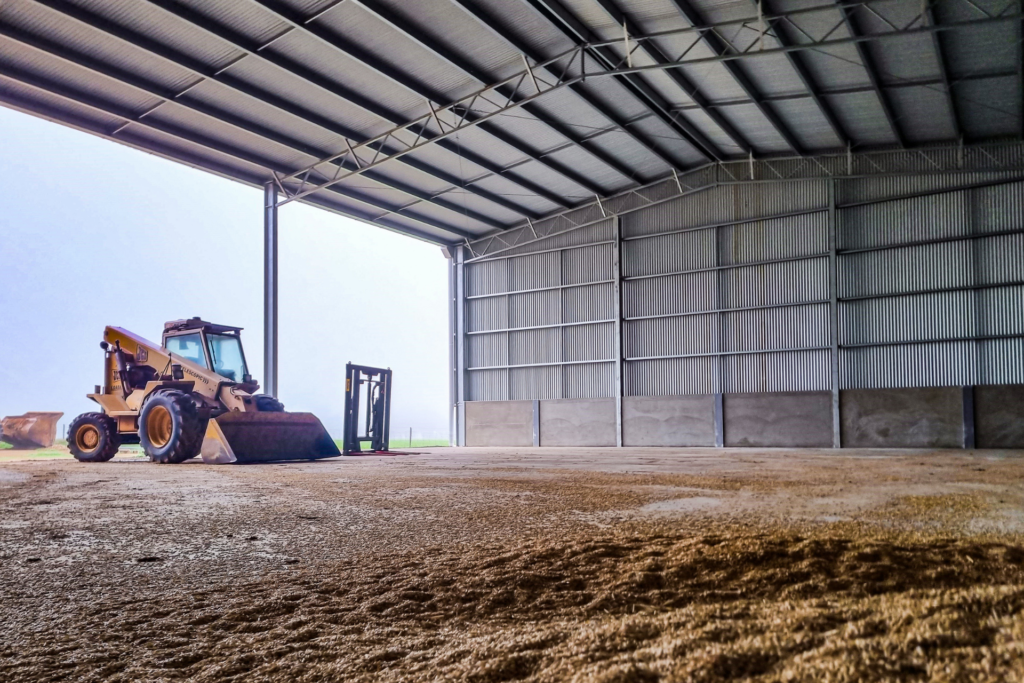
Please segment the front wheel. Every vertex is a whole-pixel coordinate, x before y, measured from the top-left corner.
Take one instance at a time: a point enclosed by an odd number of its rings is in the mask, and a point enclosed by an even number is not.
[[[162,391],[151,396],[144,405],[139,418],[139,430],[140,442],[144,451],[151,461],[162,463],[181,463],[199,454],[204,436],[205,426],[199,415],[197,406],[191,396],[179,391]]]
[[[108,416],[102,413],[86,413],[75,418],[69,427],[68,436],[68,446],[72,455],[80,462],[105,462],[113,458],[120,446],[120,438],[118,434],[116,422]]]
[[[259,412],[284,412],[284,405],[277,399],[274,396],[265,394],[260,394],[253,397],[254,401]]]

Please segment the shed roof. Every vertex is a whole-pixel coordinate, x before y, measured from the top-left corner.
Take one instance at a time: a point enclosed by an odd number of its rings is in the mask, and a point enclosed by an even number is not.
[[[504,231],[683,172],[725,161],[795,157],[1022,138],[1022,19],[1018,0],[443,0],[8,0],[0,5],[0,103],[253,185],[276,182],[285,201],[301,201],[433,242],[449,244]]]

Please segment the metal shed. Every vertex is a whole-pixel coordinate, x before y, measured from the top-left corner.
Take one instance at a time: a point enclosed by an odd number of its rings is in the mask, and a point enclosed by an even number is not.
[[[1004,392],[1024,382],[1024,88],[1021,0],[147,0],[6,0],[0,4],[0,103],[266,190],[266,385],[275,392],[277,206],[299,200],[443,246],[451,259],[453,432],[458,443],[644,445],[868,445],[882,432],[863,433],[873,410],[896,415],[926,411],[924,435],[905,444],[997,444],[1019,438],[983,425]],[[886,422],[887,434],[908,431]]]

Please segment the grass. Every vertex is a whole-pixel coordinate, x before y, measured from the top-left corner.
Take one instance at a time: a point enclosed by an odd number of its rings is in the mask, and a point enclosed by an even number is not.
[[[389,450],[399,450],[413,448],[449,447],[449,443],[447,440],[435,439],[414,439],[410,442],[409,438],[401,439],[392,438],[389,443]],[[336,438],[335,442],[339,449],[343,448],[343,441]]]

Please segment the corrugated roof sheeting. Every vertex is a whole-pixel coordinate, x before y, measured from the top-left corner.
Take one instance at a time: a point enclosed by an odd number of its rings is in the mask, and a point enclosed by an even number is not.
[[[964,127],[969,138],[977,140],[1005,136],[1019,135],[1021,127],[1022,105],[1024,105],[1019,88],[1020,79],[1016,76],[975,80],[962,82],[955,86],[956,100],[959,104]]]
[[[117,40],[98,40],[99,34],[96,29],[86,26],[50,9],[27,0],[13,0],[6,9],[0,9],[0,17],[4,24],[20,28],[35,36],[45,36],[47,41],[113,66],[132,64],[131,73],[174,92],[191,84],[197,77],[190,71]]]
[[[108,136],[132,118],[145,117],[117,133],[124,142],[249,183],[267,182],[271,169],[295,170],[347,149],[344,133],[356,144],[427,114],[427,97],[443,106],[523,69],[518,43],[536,56],[552,57],[575,45],[557,23],[525,0],[345,0],[11,0],[0,5],[0,61],[0,93],[10,105]],[[459,114],[443,111],[444,128],[428,124],[432,136],[446,132],[444,147],[431,143],[408,155],[407,162],[391,161],[307,198],[312,203],[449,243],[458,236],[436,226],[480,234],[559,212],[570,206],[668,176],[671,162],[680,171],[701,166],[715,155],[746,157],[731,135],[752,146],[755,156],[793,155],[793,151],[729,70],[738,71],[805,151],[833,150],[842,144],[786,54],[756,55],[781,45],[771,33],[760,39],[755,0],[687,0],[702,23],[742,20],[717,32],[736,51],[750,51],[739,60],[686,64],[676,69],[708,103],[711,113],[701,110],[667,70],[648,70],[630,78],[649,87],[653,100],[626,87],[622,79],[594,76],[575,86],[598,106],[567,87],[541,95],[530,108],[512,107],[486,124],[448,133]],[[850,9],[902,137],[911,146],[953,141],[961,132],[969,143],[1020,135],[1022,106],[1019,72],[1020,21],[958,27],[940,32],[872,39],[897,27],[921,27],[919,0],[868,0],[872,10]],[[856,150],[897,143],[855,44],[802,49],[799,58]],[[642,36],[690,26],[676,0],[613,0],[611,10],[596,0],[544,0],[580,21],[584,33],[613,41],[602,50],[624,57],[619,11],[633,26],[632,46]],[[851,36],[833,0],[772,0],[771,13],[797,12],[785,39],[797,43]],[[930,4],[939,25],[1021,10],[1003,0],[946,0]],[[673,60],[692,46],[685,59],[714,60],[715,51],[692,32],[659,37],[650,44]],[[942,80],[936,42],[945,54],[960,126],[957,131]],[[493,91],[473,108],[479,113],[507,106]],[[686,139],[689,125],[712,146],[709,155]],[[657,66],[645,48],[632,54],[634,67]],[[560,66],[537,71],[540,79],[553,83]],[[468,181],[489,198],[451,187]],[[400,132],[398,139],[413,143],[418,127]],[[665,123],[663,105],[683,124]],[[478,17],[462,2],[475,4],[487,17]],[[735,133],[726,132],[714,117],[726,120]],[[288,20],[312,19],[307,29]],[[534,92],[526,80],[518,96]],[[403,214],[383,214],[410,204]],[[246,53],[273,40],[263,51]]]

